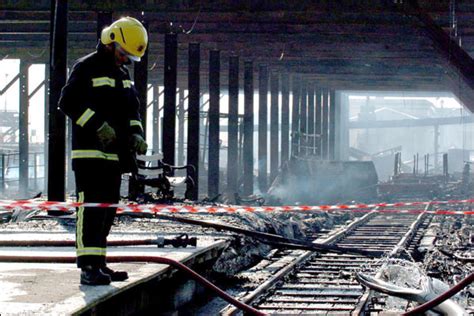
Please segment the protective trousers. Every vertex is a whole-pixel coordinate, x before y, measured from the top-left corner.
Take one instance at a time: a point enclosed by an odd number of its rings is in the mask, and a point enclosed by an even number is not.
[[[110,231],[116,212],[116,208],[82,207],[78,207],[76,215],[76,243],[77,265],[80,268],[86,266],[102,267],[106,265],[106,249],[107,237]],[[120,196],[121,173],[117,162],[95,159],[91,160],[81,161],[76,163],[74,169],[78,202],[91,203],[118,203]]]

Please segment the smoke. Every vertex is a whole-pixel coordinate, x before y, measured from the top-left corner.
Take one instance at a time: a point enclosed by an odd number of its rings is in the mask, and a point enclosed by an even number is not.
[[[302,159],[292,158],[283,168],[273,183],[268,193],[270,196],[269,201],[273,204],[286,204],[291,205],[306,204],[310,205],[344,203],[351,201],[367,202],[376,198],[376,187],[378,180],[375,168],[372,162],[348,161],[326,161],[307,159]]]

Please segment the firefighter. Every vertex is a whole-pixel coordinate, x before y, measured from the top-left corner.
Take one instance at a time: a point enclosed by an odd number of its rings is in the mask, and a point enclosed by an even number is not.
[[[120,194],[121,174],[135,171],[134,154],[144,154],[148,148],[143,136],[143,129],[139,113],[139,102],[127,69],[125,65],[139,61],[144,54],[148,43],[148,36],[146,30],[138,20],[125,16],[103,29],[96,51],[78,60],[74,65],[66,84],[62,90],[58,107],[72,120],[72,165],[75,175],[77,196],[78,202],[93,203],[119,203]],[[76,218],[76,243],[77,265],[81,270],[80,283],[86,285],[106,285],[113,281],[124,281],[129,277],[126,271],[114,271],[106,266],[106,240],[115,216],[116,208],[78,207]]]

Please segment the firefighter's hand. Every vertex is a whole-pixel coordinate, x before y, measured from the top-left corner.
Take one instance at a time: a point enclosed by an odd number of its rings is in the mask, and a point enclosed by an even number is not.
[[[141,135],[137,134],[132,134],[131,139],[130,145],[132,150],[136,152],[137,154],[142,155],[146,153],[148,146],[147,144]]]
[[[102,126],[97,130],[97,135],[99,140],[105,148],[106,147],[116,140],[116,134],[114,129],[106,122],[104,122]]]

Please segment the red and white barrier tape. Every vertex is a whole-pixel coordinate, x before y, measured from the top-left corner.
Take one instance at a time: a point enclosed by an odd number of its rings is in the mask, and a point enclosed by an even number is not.
[[[51,201],[21,200],[0,200],[0,209],[14,210],[12,209],[33,210],[38,209],[64,211],[72,210],[77,207],[94,207],[103,208],[116,207],[118,213],[128,212],[143,213],[232,213],[240,211],[251,212],[268,212],[309,211],[342,211],[369,212],[376,207],[378,212],[397,213],[429,213],[441,215],[474,215],[474,211],[444,210],[438,210],[428,211],[422,210],[398,209],[394,210],[385,208],[397,208],[417,206],[455,204],[469,204],[474,203],[474,199],[466,200],[435,201],[425,202],[408,202],[386,203],[364,204],[330,205],[308,206],[203,206],[187,205],[177,206],[158,204],[122,204],[100,203],[61,202]]]

